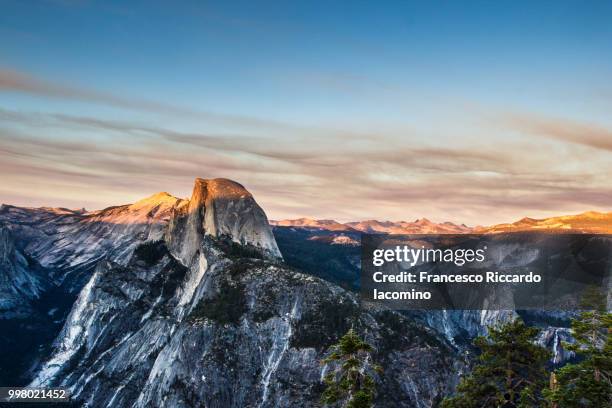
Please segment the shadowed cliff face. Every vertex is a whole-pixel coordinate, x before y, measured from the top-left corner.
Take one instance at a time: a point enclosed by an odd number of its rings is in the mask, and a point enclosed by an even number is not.
[[[5,228],[0,228],[0,318],[23,317],[32,312],[31,303],[40,297],[40,296],[50,285],[47,277],[45,276],[44,271],[36,262],[25,255],[19,250],[15,246],[14,238],[9,230]]]

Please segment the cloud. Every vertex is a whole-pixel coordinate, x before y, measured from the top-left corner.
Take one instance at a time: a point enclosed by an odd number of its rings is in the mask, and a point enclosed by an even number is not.
[[[584,149],[571,149],[555,144],[508,142],[434,145],[411,138],[406,140],[371,134],[331,137],[328,130],[290,138],[264,135],[185,132],[144,123],[71,115],[0,110],[0,169],[6,181],[0,188],[0,199],[31,197],[29,203],[39,205],[67,205],[80,196],[85,204],[98,207],[133,201],[161,190],[169,191],[181,196],[189,195],[193,177],[226,177],[238,180],[249,188],[272,218],[306,216],[348,219],[377,218],[408,219],[426,216],[431,219],[481,224],[511,220],[523,217],[608,209],[612,195],[606,175],[612,171],[607,151],[588,152],[588,160],[584,160]]]
[[[511,115],[507,115],[502,119],[504,123],[513,128],[522,132],[558,140],[587,146],[608,151],[612,151],[612,130],[605,127],[591,124],[582,123],[570,120],[544,117],[534,115],[516,114]]]
[[[385,138],[381,136],[377,145],[358,146],[360,140],[369,142],[374,138],[369,135],[351,137],[352,147],[345,145],[343,138],[331,138],[325,133],[306,137],[278,138],[244,135],[217,135],[202,133],[190,133],[136,123],[60,114],[24,113],[0,109],[0,119],[38,128],[81,129],[95,129],[107,138],[114,134],[123,137],[130,135],[132,142],[151,143],[157,142],[173,148],[169,151],[185,149],[201,149],[219,152],[239,153],[258,157],[267,161],[282,162],[302,167],[309,167],[312,172],[328,172],[330,167],[336,168],[340,166],[354,167],[367,167],[371,165],[421,170],[427,172],[490,171],[494,172],[501,171],[501,163],[507,163],[508,159],[500,156],[497,152],[480,150],[403,146],[397,143],[386,143]],[[40,147],[52,145],[62,149],[77,150],[85,148],[81,141],[69,142],[39,140]]]
[[[190,108],[141,99],[122,96],[93,89],[58,83],[38,78],[31,75],[6,68],[0,67],[0,91],[21,93],[39,96],[95,103],[124,109],[148,112],[158,114],[194,118],[209,122],[252,129],[272,129],[284,131],[297,131],[301,132],[308,131],[307,128],[285,123],[278,121],[245,116],[226,114],[208,111],[194,110]]]

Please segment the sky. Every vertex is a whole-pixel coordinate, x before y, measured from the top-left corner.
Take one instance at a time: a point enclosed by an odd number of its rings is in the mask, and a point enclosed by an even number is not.
[[[235,179],[250,190],[271,219],[306,217],[352,220],[412,220],[418,218],[481,225],[588,211],[612,211],[612,3],[604,1],[382,1],[238,1],[174,1],[0,0],[0,201],[5,204],[95,209],[132,202],[160,191],[188,198],[195,177]]]

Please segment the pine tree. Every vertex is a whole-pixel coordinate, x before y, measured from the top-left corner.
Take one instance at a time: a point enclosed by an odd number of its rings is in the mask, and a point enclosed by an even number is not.
[[[370,408],[373,403],[375,392],[375,385],[372,371],[380,371],[380,367],[374,365],[371,361],[372,346],[361,339],[354,330],[350,329],[336,344],[330,347],[329,354],[321,363],[331,366],[330,370],[324,377],[325,388],[320,401],[326,405],[331,405],[349,408]]]
[[[474,344],[480,351],[478,360],[470,375],[462,379],[457,389],[457,395],[445,399],[440,406],[444,408],[495,408],[508,406],[521,408],[534,407],[539,407],[543,401],[542,392],[546,385],[546,373],[545,366],[550,354],[547,350],[534,342],[539,332],[537,328],[526,326],[521,319],[517,319],[498,328],[490,327],[488,337],[481,336],[475,339]]]
[[[606,311],[606,297],[599,289],[589,288],[582,299],[581,308],[586,311],[581,313],[579,318],[572,320],[572,335],[575,340],[573,344],[565,344],[566,349],[574,351],[581,360],[578,364],[567,364],[555,373],[555,381],[547,395],[551,407],[575,408],[590,407],[612,407],[612,344],[610,333],[612,329],[612,313]]]

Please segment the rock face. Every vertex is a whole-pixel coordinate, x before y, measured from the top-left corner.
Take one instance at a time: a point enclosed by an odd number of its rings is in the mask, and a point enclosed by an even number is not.
[[[227,179],[196,180],[191,198],[185,201],[162,192],[136,203],[92,212],[46,208],[0,207],[0,297],[5,320],[0,316],[0,349],[6,352],[12,333],[23,332],[24,322],[31,326],[33,303],[61,329],[48,329],[45,336],[56,337],[51,353],[46,355],[33,376],[32,386],[68,386],[77,400],[89,407],[192,407],[315,407],[322,389],[323,368],[319,363],[329,345],[353,326],[375,347],[374,358],[386,370],[378,381],[377,407],[433,407],[452,390],[465,365],[461,354],[475,335],[484,334],[487,326],[517,317],[517,311],[446,311],[402,314],[360,307],[355,296],[329,281],[297,272],[284,263],[266,217],[249,192],[240,185]],[[334,240],[340,236],[359,242],[359,229],[374,228],[373,222],[343,228],[333,222],[302,222],[308,231],[298,226],[276,227],[285,242],[283,251],[294,249],[303,269],[336,267],[342,282],[351,282],[359,267],[358,247]],[[555,350],[555,365],[573,356],[562,348],[562,340],[570,340],[567,328],[550,325],[550,315],[522,315],[545,328],[538,342]],[[404,232],[442,231],[425,219],[402,225],[382,225],[375,228],[402,228]],[[62,292],[69,295],[65,314],[48,309]],[[7,366],[11,371],[15,365],[0,358],[0,381]],[[29,349],[45,350],[44,339]],[[463,230],[464,226],[445,225],[440,229]],[[40,333],[33,328],[26,336],[38,339]],[[20,368],[32,366],[31,362],[20,361]],[[557,321],[567,321],[567,316],[554,316]],[[304,267],[305,254],[313,259]],[[300,242],[290,241],[298,233]]]
[[[65,285],[67,290],[77,293],[90,277],[96,264],[104,258],[123,265],[127,262],[136,247],[143,242],[166,239],[172,248],[181,248],[177,255],[181,260],[192,256],[203,236],[208,235],[216,237],[227,236],[239,243],[252,245],[264,249],[269,257],[281,258],[263,210],[257,204],[250,193],[239,184],[226,179],[207,180],[198,178],[195,183],[191,199],[183,200],[162,192],[129,205],[125,205],[89,212],[59,208],[23,208],[6,205],[0,206],[0,225],[9,230],[19,243],[22,250],[50,271],[52,281],[58,285]]]
[[[574,343],[575,341],[572,336],[569,328],[548,327],[541,332],[537,343],[551,350],[553,355],[551,361],[552,364],[558,365],[575,357],[575,353],[564,348],[564,343]]]
[[[225,179],[216,179],[208,180],[197,178],[195,183],[191,199],[178,207],[166,235],[166,241],[185,265],[191,263],[205,235],[216,237],[227,237],[240,244],[253,246],[262,249],[267,256],[274,258],[282,258],[271,231],[265,214],[248,191],[241,185],[233,181]]]
[[[178,248],[182,248],[183,237],[176,228],[182,217],[190,217],[194,231],[203,236],[226,237],[262,250],[272,259],[280,256],[264,214],[249,193],[239,184],[224,179],[210,180],[197,179],[195,185],[193,198],[189,200],[178,199],[167,193],[159,193],[132,204],[112,207],[97,211],[73,210],[62,208],[23,208],[7,205],[0,206],[0,245],[1,249],[0,278],[0,347],[4,352],[0,359],[0,383],[23,385],[30,379],[29,368],[48,352],[50,339],[57,335],[76,297],[91,277],[98,263],[108,261],[124,266],[129,262],[135,249],[143,243],[166,239]],[[192,290],[204,269],[192,269],[194,275],[189,275]],[[182,302],[187,303],[192,292],[186,291]],[[201,224],[194,223],[201,216]],[[197,263],[206,262],[201,258]],[[174,227],[170,230],[171,220]],[[190,205],[194,212],[189,212]]]
[[[89,278],[97,262],[103,259],[110,259],[119,263],[126,263],[135,247],[148,240],[159,240],[167,230],[167,225],[176,207],[184,202],[166,193],[159,193],[133,204],[107,208],[99,211],[87,212],[56,208],[23,208],[6,205],[0,206],[0,225],[10,231],[22,252],[27,254],[50,272],[49,278],[56,285],[63,285],[68,292],[78,292]]]
[[[0,228],[0,318],[24,317],[32,313],[31,306],[32,301],[39,298],[42,292],[49,288],[49,283],[41,267],[32,259],[25,255],[15,247],[14,240],[9,230],[5,228]]]
[[[200,247],[200,257],[206,260],[205,271],[186,304],[182,299],[189,290],[192,272],[174,257],[163,242],[145,244],[137,249],[126,267],[108,262],[101,263],[79,297],[56,344],[56,351],[38,374],[32,385],[59,385],[69,387],[74,395],[89,406],[182,407],[202,406],[213,407],[310,407],[315,405],[320,395],[324,368],[319,364],[326,348],[352,326],[363,332],[376,349],[375,358],[386,368],[377,406],[430,407],[452,387],[456,368],[454,351],[432,332],[395,313],[361,310],[353,295],[325,281],[295,272],[271,260],[229,257],[211,238],[205,236]]]
[[[376,348],[374,358],[387,370],[379,381],[378,407],[432,407],[453,388],[462,365],[453,348],[434,332],[397,313],[362,309],[354,295],[329,282],[297,272],[280,263],[280,255],[264,213],[242,186],[228,180],[198,180],[190,201],[176,201],[165,233],[156,236],[161,239],[139,242],[129,257],[98,261],[95,271],[81,291],[55,343],[53,352],[37,373],[31,386],[67,386],[76,400],[92,407],[311,407],[316,405],[321,393],[324,368],[319,364],[327,348],[353,326]]]

